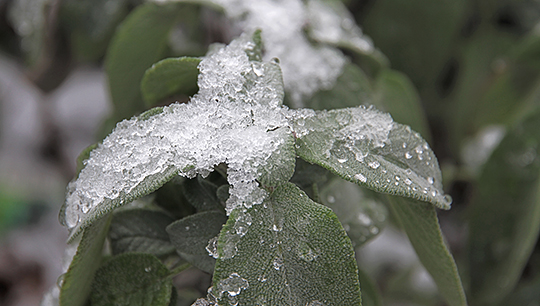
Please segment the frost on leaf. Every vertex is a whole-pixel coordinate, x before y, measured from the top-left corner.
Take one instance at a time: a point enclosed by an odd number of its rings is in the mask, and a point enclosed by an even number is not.
[[[362,51],[368,53],[373,51],[373,47],[370,41],[365,38],[350,16],[343,18],[346,8],[340,3],[329,4],[319,0],[283,0],[279,1],[271,0],[198,0],[202,3],[211,3],[221,6],[228,17],[235,21],[235,25],[244,32],[248,32],[258,29],[262,30],[264,43],[266,51],[263,59],[267,61],[278,57],[282,69],[285,87],[295,107],[301,107],[303,100],[310,97],[319,90],[327,90],[332,88],[337,78],[342,74],[346,59],[341,50],[329,45],[314,45],[305,34],[306,27],[312,27],[312,38],[321,42],[335,45],[345,42]],[[178,1],[183,0],[153,0],[157,2]]]
[[[120,122],[112,133],[91,153],[77,179],[68,184],[65,215],[66,224],[74,235],[83,227],[108,211],[156,189],[177,174],[193,178],[196,174],[207,175],[212,171],[214,166],[225,162],[228,166],[228,180],[231,186],[226,208],[229,213],[236,207],[249,207],[262,202],[267,193],[256,182],[269,159],[284,145],[291,146],[284,135],[292,133],[279,127],[287,127],[287,120],[280,111],[283,97],[283,91],[279,68],[276,64],[250,61],[247,54],[257,46],[244,36],[206,57],[199,65],[200,73],[198,83],[200,90],[187,104],[174,104],[150,115],[144,115]],[[294,163],[280,165],[292,169],[279,172],[288,180],[294,169]]]
[[[287,116],[297,138],[297,154],[307,161],[318,164],[332,171],[347,180],[380,192],[409,197],[434,204],[440,208],[450,209],[451,197],[444,194],[442,187],[442,178],[437,159],[427,143],[422,137],[407,126],[394,122],[389,114],[383,113],[372,108],[358,107],[327,111],[309,111],[305,110],[289,112]]]

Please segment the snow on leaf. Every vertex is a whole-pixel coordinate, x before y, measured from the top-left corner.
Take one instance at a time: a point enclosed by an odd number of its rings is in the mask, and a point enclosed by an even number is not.
[[[365,37],[349,15],[345,16],[346,9],[340,4],[331,4],[318,0],[312,0],[308,1],[296,0],[276,1],[272,0],[197,0],[203,4],[214,4],[222,7],[226,15],[233,20],[238,28],[245,32],[261,29],[266,52],[263,59],[268,61],[275,57],[279,59],[283,73],[284,84],[294,106],[299,107],[303,105],[302,101],[312,96],[315,92],[332,88],[337,78],[342,74],[346,59],[342,52],[334,46],[323,44],[316,45],[312,44],[305,34],[306,25],[313,26],[314,39],[324,43],[335,44],[346,42],[357,49],[367,53],[374,51],[371,43]],[[185,1],[187,0],[154,0],[156,2]]]
[[[227,209],[228,213],[238,206],[250,207],[265,200],[266,194],[256,180],[263,174],[260,170],[274,154],[278,154],[284,145],[283,151],[293,149],[284,135],[291,134],[290,130],[278,129],[287,126],[287,121],[280,111],[283,95],[283,89],[278,66],[274,63],[266,63],[250,61],[246,52],[254,48],[255,44],[244,36],[206,57],[199,65],[199,92],[188,104],[174,104],[157,111],[120,122],[112,133],[91,153],[77,179],[69,183],[66,200],[66,224],[72,231],[72,237],[93,221],[114,208],[153,191],[176,175],[193,177],[197,174],[208,175],[216,164],[228,163],[228,179],[231,186]],[[283,180],[288,180],[293,170],[283,171]],[[282,165],[294,169],[294,161]]]
[[[437,160],[425,141],[406,126],[394,123],[390,115],[370,108],[361,107],[317,112],[307,109],[291,110],[283,106],[283,86],[279,66],[273,62],[250,61],[250,56],[258,46],[243,35],[228,46],[214,51],[202,60],[199,66],[198,93],[186,104],[177,104],[149,111],[137,117],[120,122],[112,133],[90,153],[78,177],[68,185],[65,209],[65,222],[73,237],[95,220],[115,208],[152,192],[177,175],[192,177],[198,174],[206,176],[220,163],[228,164],[227,178],[230,185],[226,210],[229,215],[235,208],[248,209],[263,202],[268,194],[259,184],[269,187],[289,180],[294,172],[295,153],[306,160],[324,166],[344,178],[377,191],[405,196],[430,202],[442,208],[449,208],[450,200],[442,193],[441,176]]]
[[[297,138],[297,154],[306,161],[321,165],[347,180],[380,192],[408,197],[432,203],[440,208],[450,209],[451,197],[444,194],[442,187],[442,178],[437,159],[427,143],[422,137],[407,126],[394,122],[389,114],[361,106],[362,107],[325,111],[317,111],[301,110],[287,113],[288,118]]]

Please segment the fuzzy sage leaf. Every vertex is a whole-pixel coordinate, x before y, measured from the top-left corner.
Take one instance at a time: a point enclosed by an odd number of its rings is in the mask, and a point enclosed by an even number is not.
[[[427,143],[422,137],[407,126],[394,122],[389,114],[383,113],[372,108],[358,107],[326,111],[316,111],[306,110],[294,113],[290,117],[297,139],[297,154],[304,160],[324,167],[345,179],[379,192],[407,197],[431,203],[440,208],[450,209],[451,197],[443,193],[441,174],[437,159]]]
[[[458,273],[456,264],[449,250],[444,241],[438,221],[437,214],[434,207],[426,203],[400,197],[388,196],[390,206],[399,222],[407,234],[420,260],[437,285],[442,296],[450,306],[466,306],[467,302],[462,283]]]
[[[173,288],[169,270],[155,257],[149,254],[130,253],[117,256],[104,264],[97,272],[94,280],[93,289],[91,297],[92,305],[99,306],[115,305],[118,306],[165,306],[169,305]]]
[[[235,209],[220,235],[218,247],[219,256],[216,265],[212,294],[219,301],[219,305],[228,305],[236,302],[240,305],[251,305],[262,304],[278,306],[283,305],[320,305],[315,302],[327,305],[360,305],[360,289],[358,281],[358,271],[351,243],[334,213],[324,206],[311,201],[305,193],[291,183],[285,183],[277,187],[270,197],[261,205],[254,206],[245,213]]]

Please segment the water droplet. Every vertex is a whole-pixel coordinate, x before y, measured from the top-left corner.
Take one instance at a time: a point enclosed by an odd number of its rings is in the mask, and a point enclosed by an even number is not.
[[[363,225],[366,226],[368,226],[372,224],[372,222],[371,218],[367,215],[363,213],[359,213],[357,217],[358,221]]]
[[[258,281],[262,282],[266,282],[267,280],[267,279],[264,274],[260,275],[259,274]]]
[[[81,204],[80,206],[82,213],[86,214],[87,213],[88,213],[90,209],[89,205]]]
[[[62,273],[64,274],[61,274],[58,278],[56,282],[57,287],[60,289],[62,288],[64,282],[64,278],[66,273]]]
[[[344,163],[348,161],[348,159],[346,158],[339,158],[337,159],[339,163]]]
[[[217,259],[218,257],[218,250],[217,246],[218,242],[218,238],[217,236],[213,238],[212,238],[208,241],[208,245],[205,248],[209,255]]]
[[[363,175],[359,173],[360,174],[356,174],[354,177],[360,181],[364,183],[368,182],[367,181],[367,178]]]
[[[186,226],[185,229],[187,231],[191,228],[188,226]]]
[[[152,270],[152,268],[150,267],[146,267],[144,268],[145,272],[151,272]]]
[[[273,262],[273,266],[275,270],[280,270],[280,269],[283,265],[283,259],[279,257],[276,257]]]
[[[368,163],[369,167],[372,167],[370,168],[375,169],[379,168],[380,164],[378,161],[373,161]]]
[[[305,261],[310,262],[316,259],[319,256],[305,243],[301,243],[301,244],[297,249],[297,254],[301,259]]]
[[[403,142],[405,143],[402,143],[402,148],[405,148],[403,149],[407,148],[407,143]]]
[[[278,232],[282,230],[282,226],[278,226],[277,224],[274,224],[272,228],[273,231]]]
[[[407,159],[411,159],[413,157],[410,153],[410,152],[407,151],[405,154],[405,158]]]
[[[443,197],[444,204],[448,205],[452,204],[453,199],[452,198],[449,194],[445,194]]]
[[[433,177],[428,177],[427,180],[430,185],[433,185],[435,181]]]
[[[334,196],[330,195],[327,197],[327,201],[330,203],[335,203],[336,200]]]
[[[422,154],[424,152],[422,147],[421,146],[417,146],[415,149],[415,152],[418,154]]]
[[[371,226],[373,227],[370,227],[370,233],[374,235],[377,235],[379,232],[379,228],[375,226]]]
[[[411,185],[412,183],[412,181],[408,178],[407,177],[404,181],[405,184],[407,185]]]
[[[246,289],[250,286],[247,280],[241,277],[240,277],[238,273],[234,272],[226,279],[221,280],[217,286],[218,294],[220,298],[226,291],[229,295],[229,297],[234,297],[238,295],[244,289]]]

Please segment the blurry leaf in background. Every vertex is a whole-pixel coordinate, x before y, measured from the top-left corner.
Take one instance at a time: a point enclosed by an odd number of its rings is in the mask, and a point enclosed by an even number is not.
[[[164,4],[146,3],[137,7],[122,23],[116,32],[107,51],[105,66],[108,78],[112,101],[115,108],[113,120],[117,121],[128,118],[145,110],[140,89],[141,81],[145,72],[149,68],[165,54],[170,32],[178,17],[178,13],[181,8],[178,4]]]
[[[540,34],[535,31],[529,35],[522,38],[510,51],[509,58],[501,61],[501,74],[499,74],[478,103],[475,119],[472,123],[475,132],[478,128],[489,124],[509,124],[529,113],[540,105]]]
[[[359,247],[376,237],[384,228],[387,222],[388,212],[385,206],[374,199],[369,197],[369,191],[364,189],[353,183],[337,178],[336,178],[322,189],[320,194],[321,202],[332,209],[337,216],[348,235],[354,247]]]
[[[174,248],[170,241],[165,228],[175,220],[163,212],[145,209],[128,209],[116,212],[113,217],[108,235],[110,239],[111,247],[113,255],[130,252],[148,253],[156,256],[165,255],[174,252]]]
[[[361,289],[362,297],[362,306],[383,306],[381,294],[376,284],[366,273],[359,269],[359,280]]]
[[[432,95],[435,87],[435,83],[442,69],[450,56],[456,36],[459,32],[467,5],[467,0],[445,0],[441,1],[421,0],[402,1],[398,0],[377,0],[367,10],[360,12],[363,16],[356,16],[360,19],[365,16],[362,25],[364,32],[372,38],[375,45],[387,56],[390,61],[392,68],[403,72],[408,75],[419,90],[421,96],[425,99],[425,94]],[[428,111],[440,111],[439,106],[433,106],[429,103],[425,105]]]
[[[420,260],[426,269],[431,275],[437,286],[441,295],[450,306],[466,306],[467,302],[456,264],[444,241],[439,224],[436,211],[434,207],[428,203],[417,201],[410,199],[393,196],[388,196],[389,203],[394,215],[399,221],[406,233]]]
[[[88,297],[92,290],[91,286],[96,272],[101,264],[102,251],[109,227],[111,216],[105,216],[95,222],[89,227],[84,230],[79,244],[77,248],[77,252],[73,258],[68,270],[63,277],[63,284],[61,288],[59,300],[59,306],[82,306],[86,305]]]
[[[470,208],[469,263],[471,298],[479,305],[492,305],[500,301],[512,290],[519,279],[529,256],[537,240],[540,227],[540,159],[537,154],[540,149],[540,112],[536,111],[508,132],[506,136],[487,162],[479,179],[478,188]]]
[[[318,110],[327,109],[336,109],[355,106],[372,104],[372,97],[373,89],[370,81],[367,75],[356,65],[348,62],[344,67],[343,72],[337,79],[335,84],[331,89],[318,91],[309,99],[305,102],[307,107]]]
[[[386,305],[415,305],[432,306],[447,305],[446,303],[442,303],[437,291],[437,288],[432,279],[428,273],[427,279],[422,278],[422,272],[426,270],[422,267],[419,267],[420,263],[417,265],[413,265],[405,267],[388,276],[388,280],[384,287],[384,293],[382,297]]]
[[[27,204],[24,199],[12,193],[0,186],[0,238],[4,232],[20,224],[25,218],[26,213],[28,208]]]
[[[62,30],[69,36],[72,50],[76,59],[87,61],[95,61],[101,59],[104,55],[109,42],[113,35],[115,30],[118,25],[128,13],[129,9],[130,0],[63,0],[61,4],[60,16],[62,23]]]
[[[39,62],[39,58],[44,48],[45,36],[51,34],[48,33],[47,22],[49,22],[51,5],[54,5],[55,0],[13,0],[9,7],[7,17],[12,26],[15,31],[21,38],[20,45],[21,50],[26,54],[26,59],[29,66],[34,66]]]
[[[218,250],[219,255],[214,273],[212,294],[223,304],[230,302],[240,305],[251,305],[262,304],[278,306],[283,305],[317,305],[321,303],[328,305],[360,305],[360,293],[357,268],[351,243],[334,213],[328,208],[312,201],[296,186],[289,182],[278,186],[270,197],[263,204],[255,205],[245,213],[234,210],[219,237]],[[249,214],[250,225],[244,227],[244,222]]]
[[[201,60],[197,58],[183,57],[179,58],[172,58],[166,59],[152,65],[152,67],[145,72],[141,84],[142,95],[148,107],[156,106],[159,102],[165,98],[176,95],[181,94],[189,97],[196,93],[198,89],[197,83],[199,71],[197,67]]]
[[[111,305],[120,306],[129,306],[133,305],[146,306],[165,306],[169,305],[173,288],[172,282],[169,269],[162,264],[161,261],[152,255],[146,254],[131,253],[115,256],[104,264],[97,272],[92,286],[93,290],[91,296],[92,305],[97,306],[107,306]]]
[[[540,299],[540,276],[537,276],[536,278],[516,288],[508,297],[498,304],[500,306],[512,306],[535,305]]]
[[[59,31],[59,18],[60,0],[14,0],[9,3],[7,10],[7,18],[12,27],[19,37],[20,41],[20,49],[24,56],[24,61],[26,64],[26,76],[40,89],[45,92],[49,92],[55,89],[62,83],[69,73],[71,61],[70,52],[64,46],[65,43]]]
[[[407,76],[397,71],[388,69],[383,69],[377,76],[375,82],[374,105],[381,110],[390,113],[395,121],[409,126],[414,130],[420,133],[424,139],[430,142],[431,135],[426,117],[423,110],[420,98],[414,86]]]
[[[521,47],[516,36],[505,32],[498,32],[490,28],[485,28],[477,32],[462,48],[459,61],[461,69],[456,83],[455,90],[449,97],[455,101],[451,110],[452,115],[447,118],[452,120],[450,132],[451,147],[457,150],[464,138],[478,132],[478,129],[488,124],[507,123],[511,116],[521,111],[517,105],[521,102],[516,95],[524,95],[526,92],[514,92],[513,83],[509,77],[512,70],[514,59],[508,59],[513,49],[516,50],[516,56]],[[502,106],[506,110],[502,114],[498,108]],[[527,67],[529,71],[533,67]],[[515,84],[521,87],[521,84]],[[498,101],[500,105],[496,106]]]

